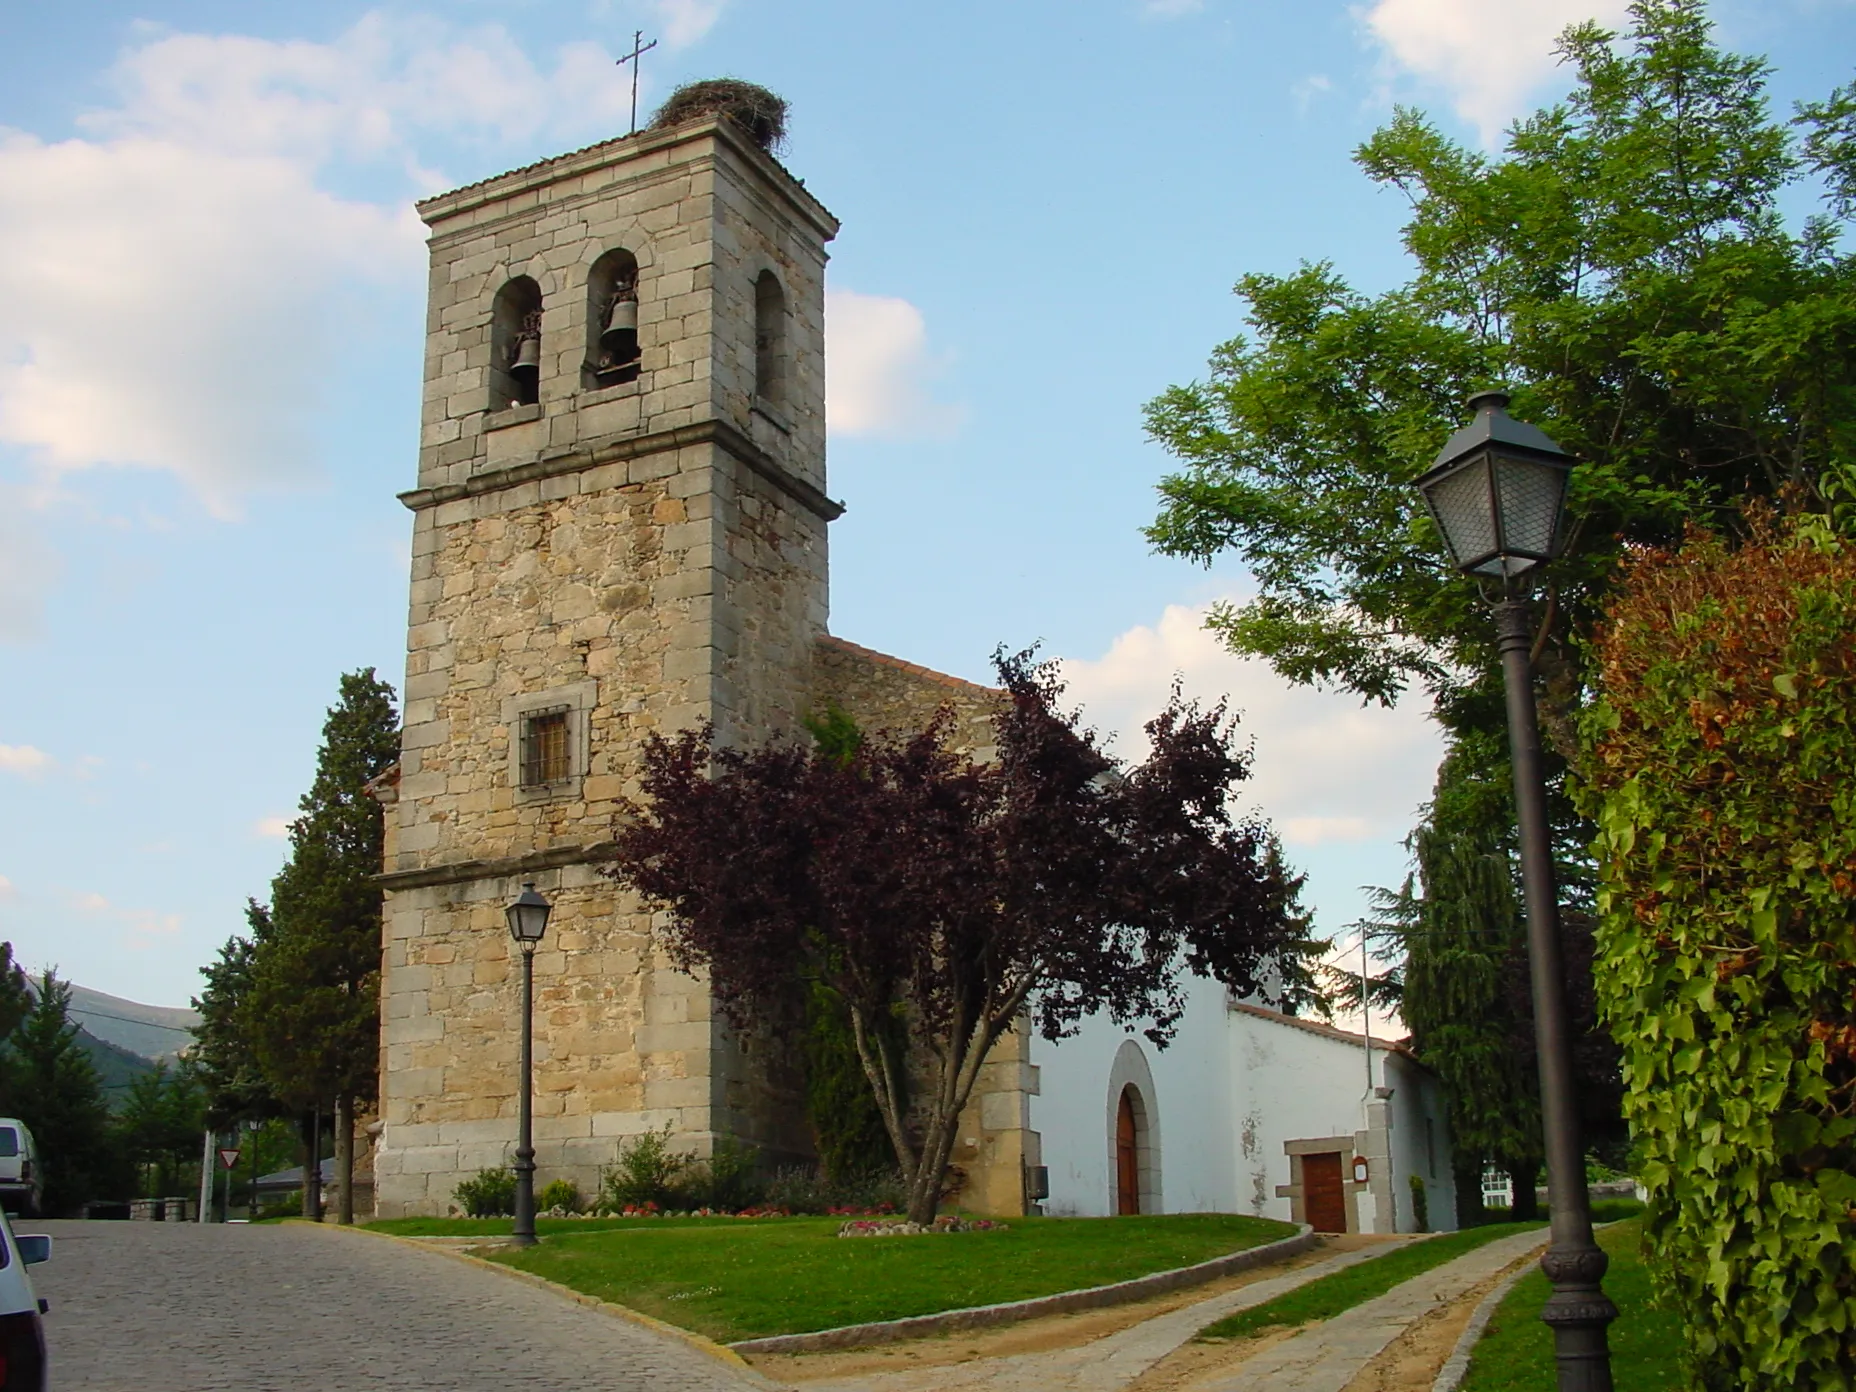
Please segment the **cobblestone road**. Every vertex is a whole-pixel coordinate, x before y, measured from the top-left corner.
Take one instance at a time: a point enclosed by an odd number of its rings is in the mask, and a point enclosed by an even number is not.
[[[65,1392],[295,1392],[299,1389],[390,1387],[402,1392],[503,1392],[513,1389],[728,1392],[772,1386],[756,1374],[734,1368],[672,1337],[449,1257],[386,1239],[311,1227],[31,1221],[23,1229],[54,1234],[54,1259],[33,1271],[38,1293],[52,1304],[46,1322],[55,1390]]]

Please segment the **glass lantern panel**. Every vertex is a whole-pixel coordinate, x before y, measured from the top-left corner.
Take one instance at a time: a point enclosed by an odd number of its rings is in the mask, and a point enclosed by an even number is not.
[[[1541,561],[1552,556],[1566,480],[1566,469],[1546,463],[1513,457],[1497,457],[1495,473],[1500,509],[1503,553]]]
[[[1486,456],[1430,484],[1426,491],[1429,504],[1458,566],[1472,565],[1499,549],[1494,510],[1488,479],[1488,464]]]

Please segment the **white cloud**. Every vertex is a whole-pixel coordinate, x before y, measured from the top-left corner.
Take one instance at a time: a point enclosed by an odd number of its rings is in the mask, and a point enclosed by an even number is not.
[[[664,28],[664,42],[673,49],[686,47],[703,39],[719,18],[724,5],[724,0],[657,0],[654,7]]]
[[[1552,75],[1556,67],[1555,42],[1567,26],[1594,19],[1609,26],[1625,18],[1629,0],[1374,0],[1362,18],[1397,69],[1444,89],[1458,115],[1477,126],[1484,144],[1494,145],[1507,122],[1536,104],[1529,97]]]
[[[1086,723],[1120,734],[1115,747],[1124,757],[1139,759],[1147,748],[1142,723],[1163,708],[1176,673],[1187,696],[1208,704],[1227,694],[1241,720],[1239,732],[1254,741],[1253,779],[1241,786],[1241,797],[1268,817],[1291,848],[1398,838],[1410,827],[1416,807],[1429,797],[1442,746],[1439,733],[1417,700],[1392,710],[1362,706],[1354,696],[1291,685],[1259,660],[1233,656],[1204,625],[1206,610],[1174,604],[1153,626],[1138,626],[1118,636],[1101,659],[1063,661],[1070,699],[1083,706]]]
[[[309,433],[328,357],[341,337],[333,313],[342,284],[416,275],[417,236],[398,214],[324,194],[301,166],[270,156],[213,154],[148,139],[45,144],[27,135],[0,137],[0,184],[11,191],[0,212],[0,379],[0,441],[22,447],[55,472],[109,464],[171,471],[222,516],[252,487],[298,484],[314,472]]]
[[[925,322],[919,309],[907,300],[829,288],[826,297],[828,425],[832,431],[848,435],[891,436],[917,435],[944,436],[956,431],[965,413],[959,407],[934,400],[924,385],[945,368],[945,360],[929,352]]]
[[[18,893],[16,886],[8,877],[0,874],[0,901],[12,900],[17,897]]]
[[[1204,8],[1204,0],[1144,0],[1142,7],[1142,14],[1149,17],[1163,19],[1171,19],[1201,12]]]
[[[1332,89],[1332,80],[1324,74],[1312,74],[1297,81],[1291,88],[1291,93],[1299,115],[1306,112],[1316,96],[1325,94]]]
[[[266,816],[253,823],[252,834],[260,838],[269,839],[282,839],[288,836],[291,819],[285,816]]]
[[[120,908],[103,895],[93,892],[85,892],[71,896],[71,904],[80,912],[109,920],[122,929],[129,947],[144,946],[149,938],[170,938],[181,930],[183,919],[180,914],[142,908]]]
[[[28,777],[36,777],[49,769],[54,762],[51,756],[30,745],[10,745],[0,744],[0,771]]]
[[[328,44],[195,34],[159,34],[124,54],[110,76],[117,103],[79,120],[87,138],[54,142],[0,128],[0,246],[0,443],[16,446],[52,474],[108,465],[167,471],[185,482],[217,515],[232,515],[251,489],[298,486],[316,474],[313,428],[348,341],[364,331],[382,287],[417,293],[424,231],[402,197],[377,204],[341,196],[325,186],[324,168],[336,160],[386,162],[407,186],[449,181],[420,165],[415,145],[432,131],[495,148],[546,138],[554,143],[621,129],[630,90],[613,78],[611,54],[591,42],[566,46],[538,67],[500,25],[461,30],[434,19],[390,19],[372,13]],[[36,607],[29,566],[0,551],[0,634],[29,624]]]

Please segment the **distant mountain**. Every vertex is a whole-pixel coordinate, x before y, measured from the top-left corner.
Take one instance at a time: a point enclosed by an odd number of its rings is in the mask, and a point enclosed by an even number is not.
[[[119,998],[69,982],[71,993],[69,1015],[73,1022],[96,1041],[148,1061],[172,1060],[192,1044],[192,1030],[198,1026],[201,1017],[192,1009],[146,1005]]]
[[[114,1110],[122,1105],[135,1079],[153,1071],[156,1065],[152,1060],[94,1036],[86,1029],[80,1027],[77,1040],[89,1056],[98,1073],[108,1105]]]

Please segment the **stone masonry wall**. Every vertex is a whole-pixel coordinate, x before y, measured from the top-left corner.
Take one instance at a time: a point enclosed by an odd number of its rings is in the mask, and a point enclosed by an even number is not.
[[[765,1051],[745,1054],[714,1019],[705,987],[658,959],[642,909],[598,872],[600,849],[635,783],[642,740],[706,719],[739,739],[790,732],[804,706],[826,607],[822,370],[823,246],[836,224],[785,172],[725,123],[712,120],[606,143],[427,201],[420,210],[434,228],[419,488],[403,499],[416,512],[400,783],[390,798],[383,998],[382,1132],[375,1165],[379,1214],[443,1212],[459,1178],[510,1159],[516,1109],[519,963],[502,909],[531,880],[555,905],[547,937],[535,958],[535,1129],[539,1178],[570,1177],[589,1193],[620,1138],[668,1123],[699,1154],[723,1133],[788,1150],[805,1142],[795,1131],[792,1080]],[[636,382],[590,389],[583,386],[589,268],[616,246],[639,264],[641,372]],[[541,400],[511,409],[489,401],[490,315],[498,290],[517,274],[532,277],[543,291]],[[793,389],[770,426],[751,399],[753,277],[771,266],[786,285]],[[570,709],[573,776],[543,789],[521,788],[514,747],[525,710]]]

